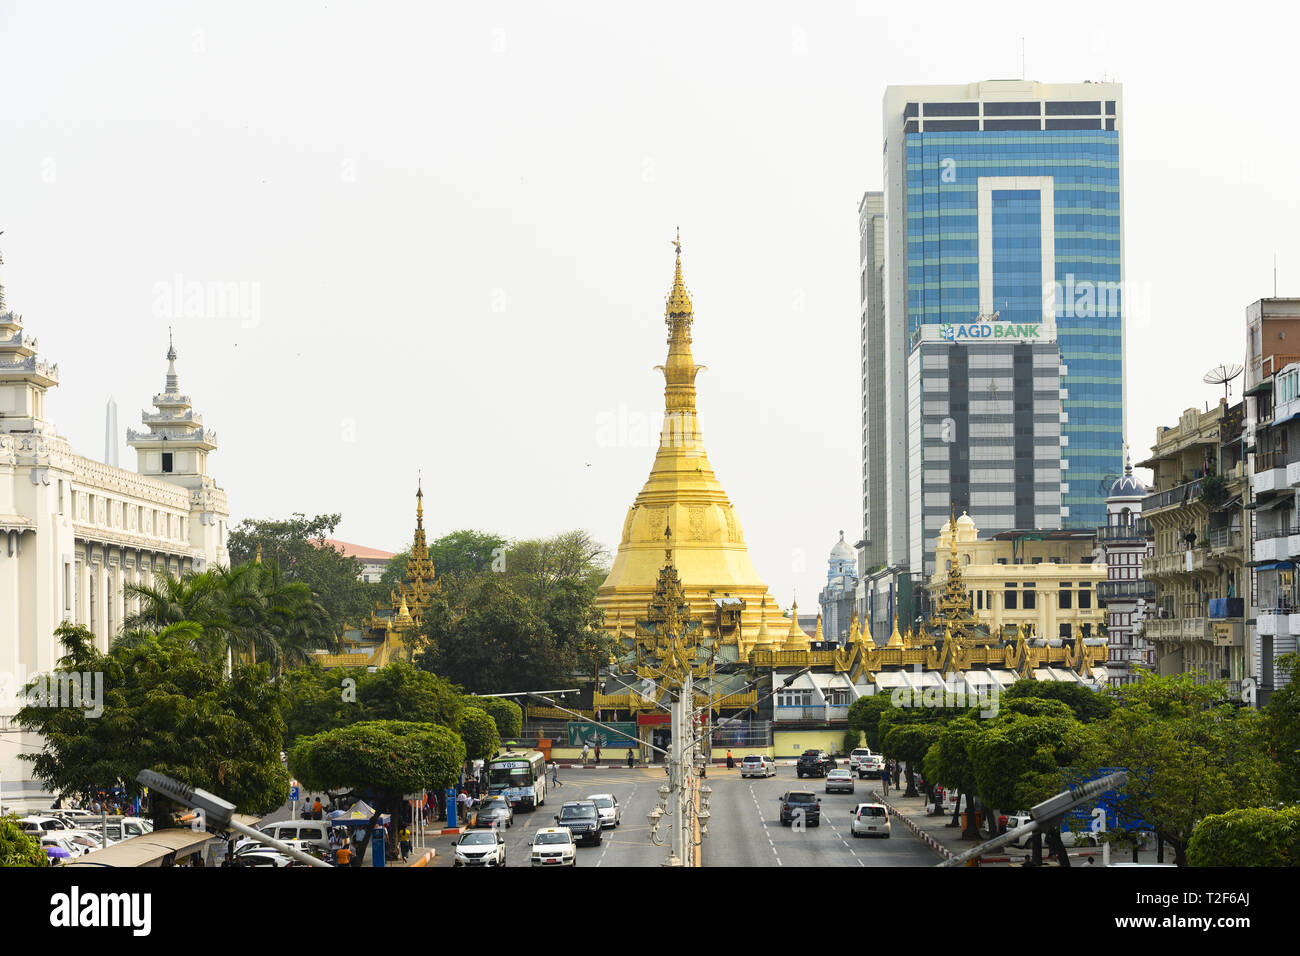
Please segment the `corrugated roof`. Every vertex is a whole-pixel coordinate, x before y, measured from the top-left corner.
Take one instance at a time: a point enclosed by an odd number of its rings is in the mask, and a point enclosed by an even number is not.
[[[394,553],[333,539],[322,539],[324,544],[328,544],[341,552],[346,556],[356,558],[363,561],[367,560],[386,561],[396,556]]]

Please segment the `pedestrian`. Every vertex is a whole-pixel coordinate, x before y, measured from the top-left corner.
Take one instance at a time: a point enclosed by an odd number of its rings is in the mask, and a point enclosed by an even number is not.
[[[895,789],[899,789],[902,769],[901,763],[896,760],[893,763],[893,781]]]
[[[631,747],[627,751],[626,759],[627,765],[629,769],[633,768],[635,764],[635,756]]]
[[[590,747],[588,742],[584,741],[581,753],[581,764],[585,767],[587,763],[588,755]]]
[[[401,832],[400,841],[401,859],[403,863],[407,862],[412,846],[411,833],[409,827],[404,827]]]
[[[558,778],[558,765],[555,760],[551,760],[550,764],[551,780],[553,786],[558,786],[562,787],[563,783]]]
[[[312,819],[317,820],[321,820],[323,817],[323,805],[320,796],[317,795],[312,806]]]
[[[594,756],[595,766],[599,768],[600,761],[601,747],[598,741],[594,748]]]
[[[888,796],[889,792],[890,772],[887,766],[881,768],[880,774],[884,796]]]
[[[352,850],[346,837],[343,842],[336,852],[336,862],[338,866],[343,867],[351,866],[352,856]]]
[[[457,798],[458,809],[461,815],[458,821],[462,826],[467,824],[472,801],[467,791],[462,788]]]
[[[726,755],[726,763],[727,769],[734,769],[735,764],[733,754],[729,748]]]

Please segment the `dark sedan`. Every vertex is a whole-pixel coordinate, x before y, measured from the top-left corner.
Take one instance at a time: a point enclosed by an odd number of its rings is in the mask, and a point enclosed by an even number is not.
[[[501,797],[495,797],[484,801],[479,807],[471,812],[468,825],[472,828],[492,828],[511,827],[513,823],[514,812],[508,801]]]

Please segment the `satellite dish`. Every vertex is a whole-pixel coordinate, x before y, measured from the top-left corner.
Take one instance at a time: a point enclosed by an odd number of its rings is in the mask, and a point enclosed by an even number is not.
[[[1218,365],[1212,369],[1203,376],[1203,381],[1208,384],[1223,384],[1225,388],[1225,400],[1230,394],[1230,382],[1242,373],[1244,367],[1240,364],[1231,363]]]

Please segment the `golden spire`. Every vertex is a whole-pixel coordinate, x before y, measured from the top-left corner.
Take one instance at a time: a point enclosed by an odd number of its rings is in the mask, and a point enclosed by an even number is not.
[[[784,650],[809,650],[809,636],[799,627],[797,609],[797,598],[792,603],[791,622],[783,647]]]
[[[418,472],[417,483],[417,530],[423,530],[422,487],[422,474]]]
[[[666,316],[670,329],[673,325],[673,317],[688,317],[693,315],[693,304],[688,290],[685,285],[682,272],[680,231],[678,228],[677,238],[672,242],[676,249],[676,263],[674,283],[667,299]]]
[[[820,612],[818,614],[815,631],[813,638],[814,641],[824,641],[824,637],[822,623],[822,616]]]
[[[901,648],[905,646],[903,639],[899,632],[897,615],[894,616],[893,629],[890,638],[886,646],[892,648]]]
[[[255,558],[255,563],[260,565],[262,562],[262,544],[259,540],[257,546]]]

